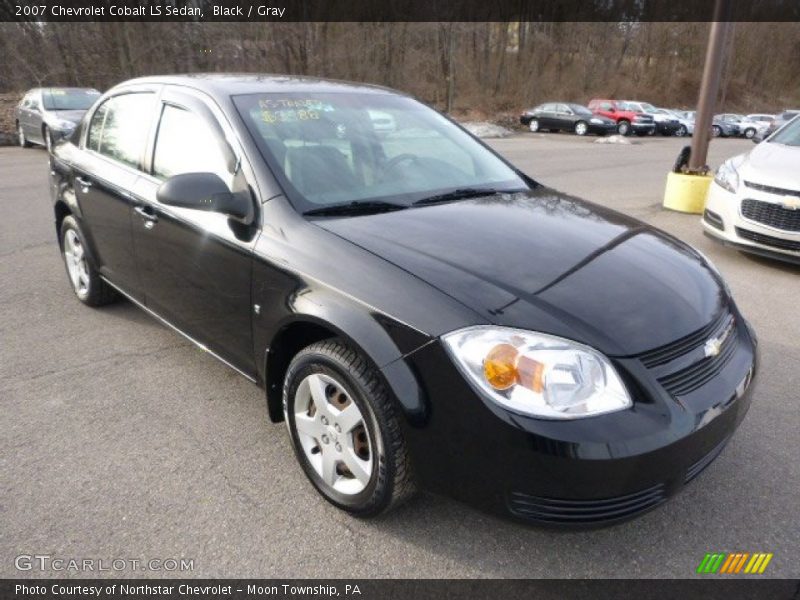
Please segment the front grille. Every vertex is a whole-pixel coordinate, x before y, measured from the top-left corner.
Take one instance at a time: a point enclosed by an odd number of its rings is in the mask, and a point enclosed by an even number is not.
[[[800,241],[788,240],[754,232],[737,227],[735,229],[738,236],[742,238],[762,245],[800,253]]]
[[[726,311],[705,327],[675,341],[638,355],[638,357],[647,368],[652,368],[669,362],[680,356],[686,354],[704,343],[713,336],[715,332],[723,330],[734,317]]]
[[[731,328],[721,346],[717,355],[703,358],[689,366],[668,375],[659,378],[658,380],[667,392],[675,396],[685,395],[697,389],[715,377],[724,367],[733,355],[736,348],[737,334],[732,316],[729,324]],[[726,329],[721,329],[714,335],[721,335]]]
[[[753,221],[775,228],[792,232],[800,232],[800,210],[785,208],[779,204],[752,199],[746,199],[742,201],[741,210],[742,216]]]
[[[508,502],[510,511],[516,516],[538,522],[563,525],[600,524],[633,517],[662,503],[667,498],[663,484],[657,484],[644,490],[631,494],[605,499],[589,500],[558,499],[533,496],[519,492],[511,492]]]
[[[684,480],[684,484],[688,483],[696,477],[717,458],[725,446],[729,438],[726,438],[687,469]]]
[[[652,116],[647,116],[642,115],[634,117],[634,121],[638,123],[651,123],[655,122]]]
[[[748,181],[743,182],[746,187],[768,193],[779,195],[788,195],[800,197],[800,190],[794,190],[770,186]]]

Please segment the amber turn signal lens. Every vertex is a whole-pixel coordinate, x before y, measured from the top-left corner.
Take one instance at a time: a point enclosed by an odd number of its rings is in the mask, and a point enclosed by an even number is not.
[[[509,344],[498,344],[490,350],[483,362],[484,377],[491,386],[498,390],[506,390],[516,384],[517,380],[517,367],[516,367],[518,352],[516,348]]]
[[[518,358],[516,366],[517,374],[517,378],[520,385],[529,389],[537,393],[542,393],[544,388],[544,364],[533,359],[523,355]]]

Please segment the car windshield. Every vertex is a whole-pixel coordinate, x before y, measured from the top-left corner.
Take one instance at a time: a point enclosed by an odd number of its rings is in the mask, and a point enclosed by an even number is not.
[[[568,104],[575,114],[584,115],[588,116],[593,114],[589,109],[581,105],[575,104]]]
[[[525,189],[529,186],[516,172],[469,135],[437,112],[410,98],[390,94],[368,93],[266,93],[234,96],[233,101],[260,150],[297,210],[304,212],[342,204],[352,205],[385,202],[404,207],[425,199],[468,189],[476,196],[482,189],[505,191]]]
[[[793,120],[777,131],[769,140],[769,142],[781,144],[796,147],[800,146],[800,117]]]
[[[653,112],[657,110],[652,104],[646,103],[638,103],[641,108],[641,109],[647,112]]]
[[[62,89],[52,88],[43,91],[43,105],[46,110],[88,110],[101,94],[96,90],[84,89]]]
[[[632,111],[637,112],[642,112],[638,106],[629,102],[618,102],[617,105],[618,110]]]

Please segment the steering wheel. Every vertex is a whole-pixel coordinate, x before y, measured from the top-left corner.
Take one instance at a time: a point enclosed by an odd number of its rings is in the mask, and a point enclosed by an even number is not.
[[[381,179],[385,179],[387,174],[394,170],[401,164],[405,162],[414,162],[419,160],[419,156],[409,153],[404,153],[398,155],[387,161],[383,168]]]

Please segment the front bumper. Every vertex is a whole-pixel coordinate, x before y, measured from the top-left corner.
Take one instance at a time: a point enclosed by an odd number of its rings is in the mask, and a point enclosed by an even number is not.
[[[641,134],[649,134],[655,131],[656,127],[655,123],[643,123],[631,122],[631,129],[634,133]]]
[[[601,135],[608,135],[616,133],[617,125],[612,120],[611,122],[599,124],[588,122],[588,132],[592,134]]]
[[[417,477],[423,488],[467,502],[483,509],[542,525],[560,527],[597,527],[627,520],[661,504],[699,474],[719,454],[749,408],[756,363],[755,343],[737,312],[736,348],[720,371],[697,390],[675,397],[666,391],[637,357],[613,360],[634,398],[634,408],[601,416],[567,421],[545,420],[513,414],[475,392],[459,372],[440,343],[428,344],[407,358],[420,380],[429,405],[425,422],[408,426],[405,433]]]
[[[742,184],[738,193],[734,194],[724,189],[716,183],[712,183],[709,188],[702,224],[705,233],[718,241],[745,251],[793,263],[800,263],[800,232],[786,231],[742,217],[741,207],[743,199],[750,198],[766,202],[776,202],[777,196],[747,187]]]

